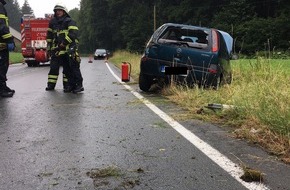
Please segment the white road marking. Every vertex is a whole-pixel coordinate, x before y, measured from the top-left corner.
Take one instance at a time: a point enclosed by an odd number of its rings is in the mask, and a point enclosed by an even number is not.
[[[250,190],[269,190],[270,188],[261,183],[253,182],[249,183],[244,181],[239,177],[244,173],[241,167],[236,164],[229,159],[224,155],[202,140],[190,131],[176,121],[165,113],[152,103],[141,95],[120,79],[113,71],[110,67],[106,61],[106,65],[113,76],[127,89],[148,107],[156,114],[166,122],[181,135],[185,138],[190,142],[202,152],[214,162],[227,172],[240,183],[245,187]]]

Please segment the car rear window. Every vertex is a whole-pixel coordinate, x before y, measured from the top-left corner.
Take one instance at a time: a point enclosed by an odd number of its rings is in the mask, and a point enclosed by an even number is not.
[[[159,43],[163,43],[172,45],[181,46],[186,46],[190,48],[208,49],[210,40],[209,39],[210,30],[208,29],[195,28],[183,27],[170,26],[159,36],[158,41]]]

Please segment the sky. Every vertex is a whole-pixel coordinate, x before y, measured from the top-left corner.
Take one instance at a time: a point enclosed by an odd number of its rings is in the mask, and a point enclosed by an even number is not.
[[[35,16],[38,17],[44,17],[45,14],[52,14],[54,6],[58,3],[61,2],[67,7],[68,11],[69,11],[77,7],[78,8],[79,8],[80,0],[28,0],[28,3],[34,12]],[[25,0],[17,0],[21,9],[22,5],[23,6]]]

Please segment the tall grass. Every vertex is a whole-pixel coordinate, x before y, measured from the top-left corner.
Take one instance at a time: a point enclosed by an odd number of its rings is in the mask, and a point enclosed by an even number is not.
[[[233,69],[235,78],[231,86],[236,89],[234,101],[239,106],[245,108],[245,116],[250,117],[256,117],[263,124],[270,128],[272,130],[278,133],[287,136],[290,140],[290,82],[290,68],[289,63],[275,60],[270,60],[259,58],[253,61],[242,60],[233,63]]]
[[[233,70],[233,80],[232,84],[221,87],[218,91],[209,89],[190,88],[177,86],[170,87],[170,89],[165,90],[166,96],[184,107],[187,107],[193,114],[204,106],[211,103],[234,105],[235,109],[227,112],[230,115],[222,114],[222,118],[227,118],[231,124],[235,124],[234,120],[243,118],[245,120],[249,119],[258,121],[261,125],[266,126],[275,132],[279,134],[287,136],[290,140],[290,82],[290,65],[286,62],[278,62],[275,60],[268,60],[260,58],[255,60],[238,60],[232,62]],[[195,117],[204,119],[204,115]]]

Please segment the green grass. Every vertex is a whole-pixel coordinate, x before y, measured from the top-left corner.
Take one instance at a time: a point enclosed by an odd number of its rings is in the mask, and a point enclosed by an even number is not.
[[[268,127],[276,133],[287,136],[290,140],[290,82],[290,65],[284,60],[269,60],[260,58],[256,60],[242,60],[233,62],[234,78],[233,84],[230,87],[232,96],[227,98],[230,98],[231,103],[240,107],[243,107],[245,113],[242,113],[246,118],[253,117],[257,118],[260,122]],[[226,88],[222,88],[224,97],[228,91]],[[223,100],[228,102],[229,100]]]
[[[173,85],[163,91],[163,95],[167,98],[188,110],[188,119],[197,119],[234,127],[235,132],[238,137],[245,138],[255,142],[259,142],[263,146],[273,153],[290,156],[290,77],[290,65],[289,60],[274,60],[258,58],[256,59],[241,59],[232,61],[233,75],[233,80],[231,85],[226,85],[217,90],[181,87]],[[109,60],[119,66],[122,61],[130,61],[133,68],[133,77],[138,78],[139,70],[140,55],[132,54],[126,52],[121,51],[114,53],[114,57]],[[219,111],[213,111],[205,109],[205,106],[210,103],[233,105],[234,109],[223,110]]]
[[[23,61],[23,57],[21,53],[15,52],[10,52],[9,54],[10,58],[10,62],[11,64],[18,63],[22,63]]]

